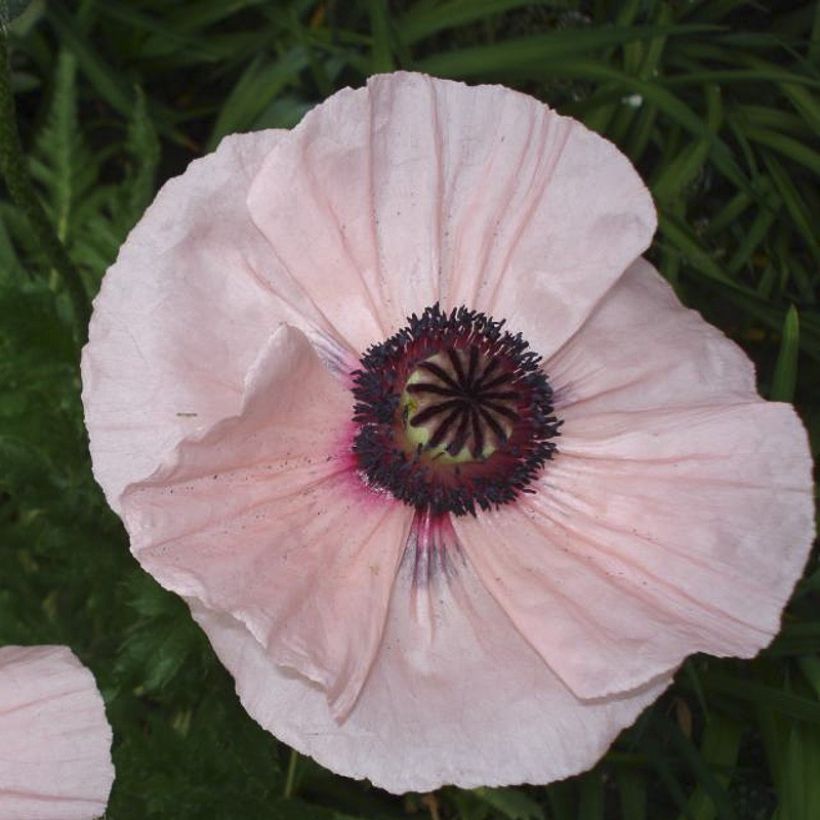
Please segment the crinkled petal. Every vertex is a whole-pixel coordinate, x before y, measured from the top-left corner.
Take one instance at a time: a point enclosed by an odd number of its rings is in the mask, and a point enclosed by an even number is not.
[[[108,270],[97,298],[82,361],[83,399],[95,474],[111,506],[118,511],[120,494],[127,484],[146,477],[184,436],[203,429],[240,408],[244,375],[279,322],[286,321],[307,331],[328,360],[343,354],[344,344],[331,325],[282,267],[248,215],[245,200],[254,172],[285,132],[265,131],[225,138],[216,152],[190,164],[184,175],[167,182],[122,247],[116,263]]]
[[[325,688],[333,713],[342,718],[352,706],[367,675],[383,630],[391,587],[412,514],[409,508],[367,491],[353,472],[343,444],[352,409],[352,395],[326,370],[303,333],[284,325],[272,338],[250,373],[241,413],[218,424],[200,437],[184,440],[169,463],[148,480],[129,487],[123,495],[123,511],[133,550],[143,566],[168,589],[230,614],[245,625],[275,662],[292,667]]]
[[[747,355],[718,329],[704,321],[697,312],[683,307],[670,287],[647,261],[639,258],[627,271],[578,331],[544,366],[555,393],[556,410],[563,418],[578,418],[612,410],[625,411],[710,404],[730,404],[757,399],[754,369]]]
[[[806,560],[813,533],[810,462],[805,432],[791,406],[756,401],[733,405],[629,411],[568,418],[560,440],[560,450],[535,486],[536,493],[511,506],[471,519],[457,519],[453,524],[484,582],[527,639],[580,698],[595,698],[629,690],[670,670],[692,652],[750,657],[767,644],[778,629],[780,615]]]
[[[193,615],[206,631],[218,655],[234,676],[242,703],[254,719],[285,742],[334,771],[355,778],[366,778],[391,792],[428,791],[449,783],[465,788],[523,783],[547,783],[592,767],[622,728],[628,725],[670,683],[667,677],[631,695],[594,702],[580,702],[555,676],[519,634],[464,561],[446,572],[434,572],[427,588],[420,588],[412,559],[402,565],[391,601],[389,615],[381,647],[358,703],[342,726],[335,723],[319,691],[306,680],[274,664],[239,622],[194,603]]]
[[[543,354],[551,353],[574,331],[624,269],[648,246],[655,226],[655,212],[648,192],[628,160],[612,145],[573,120],[558,115],[534,99],[498,86],[473,86],[402,72],[371,78],[366,88],[339,92],[316,109],[270,153],[252,186],[248,202],[252,215],[281,260],[326,313],[339,317],[346,337],[363,348],[401,328],[407,315],[439,301],[447,308],[463,304],[505,318]],[[332,286],[336,276],[354,285],[344,288]]]
[[[110,753],[112,733],[106,718],[103,702],[92,675],[76,658],[67,647],[55,646],[17,647],[0,647],[0,820],[87,820],[100,817],[104,812],[115,774]]]

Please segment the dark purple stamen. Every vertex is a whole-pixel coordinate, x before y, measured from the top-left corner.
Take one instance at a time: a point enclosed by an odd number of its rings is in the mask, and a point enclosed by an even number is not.
[[[369,485],[386,490],[407,504],[436,515],[452,511],[456,516],[500,506],[529,490],[529,485],[554,453],[560,422],[552,413],[552,392],[537,355],[519,335],[503,331],[503,323],[462,307],[445,314],[435,305],[409,318],[407,326],[380,344],[372,346],[361,359],[361,368],[353,372],[355,405],[354,420],[359,428],[353,447],[362,474]]]

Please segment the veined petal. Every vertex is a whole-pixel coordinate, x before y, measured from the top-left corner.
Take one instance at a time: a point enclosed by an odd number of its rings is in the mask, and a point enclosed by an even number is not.
[[[610,413],[566,420],[558,454],[535,487],[536,493],[518,504],[474,519],[455,519],[454,526],[479,575],[527,639],[579,697],[594,698],[627,691],[675,668],[689,654],[700,650],[716,655],[752,656],[769,642],[779,627],[780,614],[806,560],[813,533],[810,464],[805,432],[791,407],[759,401],[734,405]]]
[[[88,820],[104,813],[114,776],[110,750],[112,738],[102,699],[91,674],[65,646],[6,647],[0,648],[0,820]]]
[[[244,198],[262,158],[281,140],[283,131],[265,131],[225,138],[216,152],[192,163],[183,175],[166,183],[121,250],[116,263],[108,270],[97,298],[82,361],[83,399],[95,474],[115,512],[119,510],[119,496],[126,485],[152,473],[167,453],[186,435],[203,429],[239,409],[245,375],[273,330],[284,320],[306,331],[328,361],[347,352],[339,334],[282,267],[248,215]]]
[[[364,348],[396,331],[409,315],[439,301],[447,308],[463,304],[510,320],[543,355],[552,353],[570,336],[622,272],[648,245],[656,222],[650,195],[627,159],[609,143],[571,119],[560,116],[532,98],[498,86],[473,86],[401,72],[369,79],[367,88],[339,92],[304,118],[303,122],[270,153],[251,188],[248,203],[251,213],[279,257],[317,303],[344,323],[345,336]]]
[[[428,791],[449,783],[465,788],[554,781],[591,767],[614,739],[670,682],[667,677],[631,695],[594,702],[578,701],[520,635],[465,562],[449,577],[434,574],[430,589],[420,590],[412,559],[402,564],[393,595],[382,644],[360,698],[343,727],[336,725],[319,690],[304,679],[274,665],[238,621],[193,603],[193,615],[208,634],[217,654],[236,679],[238,695],[251,716],[285,742],[335,771],[356,778],[368,777],[375,785],[393,792]],[[422,617],[416,599],[419,594],[427,596],[429,608]]]
[[[666,407],[698,406],[708,404],[729,404],[758,399],[753,365],[745,353],[719,330],[702,319],[697,312],[683,307],[670,287],[646,260],[639,259],[631,266],[572,338],[543,365],[555,393],[555,403],[562,418],[570,419],[599,414],[610,410],[627,411]]]
[[[343,718],[352,706],[367,675],[381,636],[391,587],[412,514],[408,508],[365,490],[352,472],[344,438],[352,411],[352,397],[326,369],[302,333],[285,325],[272,338],[250,373],[240,414],[215,425],[202,436],[185,440],[177,449],[175,458],[148,480],[129,487],[123,495],[123,512],[135,555],[149,572],[170,590],[232,615],[245,626],[276,663],[288,665],[323,687],[336,717]]]

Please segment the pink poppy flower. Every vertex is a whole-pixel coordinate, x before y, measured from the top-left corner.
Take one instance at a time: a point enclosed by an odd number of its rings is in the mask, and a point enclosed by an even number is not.
[[[0,820],[86,820],[103,816],[114,777],[114,770],[110,754],[112,731],[106,719],[103,702],[92,675],[65,646],[6,647],[0,648]]]
[[[752,656],[778,631],[780,614],[807,557],[811,531],[810,465],[805,432],[791,407],[759,399],[751,363],[733,343],[681,304],[642,254],[657,224],[650,195],[629,162],[609,142],[527,96],[496,86],[474,87],[400,72],[333,95],[292,130],[235,135],[162,189],[102,283],[83,360],[84,400],[96,476],[130,533],[133,552],[146,570],[185,599],[235,681],[247,712],[282,740],[337,772],[395,791],[552,781],[586,769],[660,692],[688,653]]]

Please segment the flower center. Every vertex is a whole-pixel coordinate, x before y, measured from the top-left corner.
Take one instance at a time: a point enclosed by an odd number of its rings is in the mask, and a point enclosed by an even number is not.
[[[406,437],[415,450],[435,460],[443,459],[443,463],[459,463],[484,460],[490,456],[509,439],[514,423],[520,419],[516,409],[517,392],[513,389],[515,374],[509,371],[500,373],[499,359],[487,356],[477,344],[465,349],[448,348],[420,362],[410,374],[402,394],[401,405]]]
[[[355,421],[359,428],[353,446],[361,475],[368,485],[386,490],[405,503],[433,513],[475,514],[476,508],[489,509],[514,500],[529,485],[553,454],[560,421],[552,414],[552,392],[537,355],[521,337],[502,330],[504,324],[463,307],[444,314],[437,304],[408,319],[408,325],[390,338],[370,348],[361,359],[361,368],[354,372]]]

